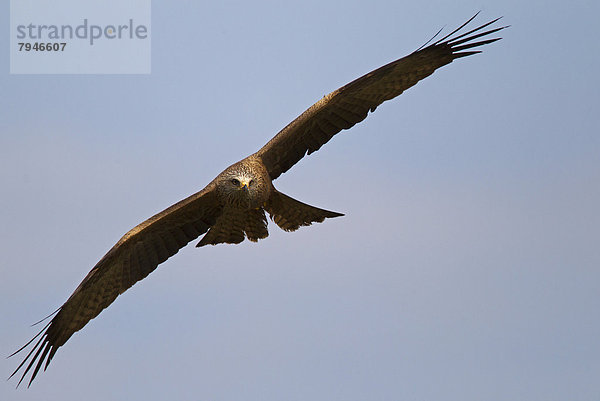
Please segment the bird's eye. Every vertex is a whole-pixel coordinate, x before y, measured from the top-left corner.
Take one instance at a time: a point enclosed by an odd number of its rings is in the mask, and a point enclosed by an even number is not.
[[[239,186],[240,185],[240,181],[237,179],[233,178],[232,180],[231,178],[231,183],[236,186]]]
[[[253,186],[254,185],[254,181],[255,180],[251,179],[248,184],[249,186]]]

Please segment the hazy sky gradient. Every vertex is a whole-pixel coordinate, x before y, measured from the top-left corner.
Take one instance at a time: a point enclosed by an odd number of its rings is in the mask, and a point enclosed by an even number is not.
[[[503,40],[485,48],[483,54],[452,63],[393,101],[387,102],[361,124],[341,134],[274,182],[279,190],[307,203],[347,215],[287,234],[271,223],[268,240],[198,249],[190,245],[125,294],[61,348],[46,373],[40,374],[30,389],[14,390],[14,380],[0,385],[1,400],[457,400],[597,400],[600,395],[600,214],[600,163],[598,3],[591,1],[439,1],[405,2],[401,1],[225,2],[219,5],[177,1],[152,4],[152,75],[119,76],[8,75],[8,1],[3,4],[0,89],[0,179],[2,191],[0,262],[0,351],[7,356],[40,330],[28,326],[59,307],[103,254],[132,226],[203,187],[223,168],[257,150],[281,128],[325,94],[367,72],[416,49],[444,25],[448,32],[481,9],[480,23],[504,14]],[[8,377],[21,359],[1,359],[0,376]]]

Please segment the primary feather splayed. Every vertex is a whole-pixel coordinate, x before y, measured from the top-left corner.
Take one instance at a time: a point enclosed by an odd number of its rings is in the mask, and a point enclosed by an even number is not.
[[[494,20],[463,33],[461,32],[477,15],[441,39],[363,76],[325,96],[288,125],[257,152],[227,168],[199,192],[175,204],[138,225],[123,236],[94,267],[64,304],[55,312],[47,325],[28,343],[10,356],[15,355],[35,342],[34,346],[10,377],[24,368],[17,387],[31,370],[30,385],[42,367],[46,369],[56,352],[68,339],[113,302],[118,296],[146,276],[191,241],[204,234],[197,246],[242,242],[246,238],[255,242],[268,236],[266,212],[279,227],[287,232],[343,214],[307,205],[277,191],[272,182],[306,155],[316,151],[340,131],[351,127],[364,119],[382,103],[395,97],[455,59],[479,53],[476,48],[500,40],[488,37],[507,26],[485,29],[499,20]]]

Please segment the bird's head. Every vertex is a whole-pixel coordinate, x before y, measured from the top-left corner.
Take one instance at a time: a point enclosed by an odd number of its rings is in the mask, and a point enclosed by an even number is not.
[[[255,208],[261,206],[266,200],[268,194],[265,190],[266,185],[260,175],[256,173],[246,166],[238,164],[230,167],[221,173],[217,181],[219,191],[225,202],[236,205],[251,208]]]

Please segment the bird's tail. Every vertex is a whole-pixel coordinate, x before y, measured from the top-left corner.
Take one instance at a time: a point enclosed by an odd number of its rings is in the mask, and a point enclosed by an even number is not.
[[[322,209],[305,204],[286,195],[275,190],[274,189],[272,195],[265,205],[265,209],[269,214],[272,220],[282,229],[286,231],[295,231],[301,226],[306,226],[310,225],[314,222],[321,222],[326,218],[330,218],[343,216],[342,213],[335,212]]]

